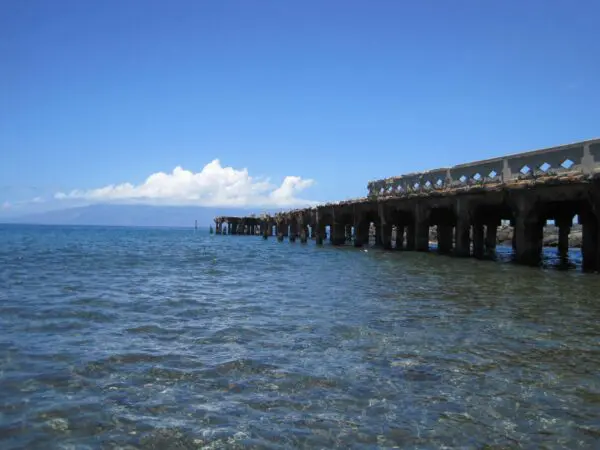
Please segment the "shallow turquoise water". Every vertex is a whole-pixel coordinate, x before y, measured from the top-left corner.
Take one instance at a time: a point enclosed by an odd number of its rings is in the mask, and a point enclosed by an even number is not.
[[[596,448],[600,447],[600,276],[520,267],[508,263],[457,259],[429,254],[386,252],[285,243],[244,236],[214,236],[191,230],[10,226],[0,226],[0,449],[97,448],[444,448]]]

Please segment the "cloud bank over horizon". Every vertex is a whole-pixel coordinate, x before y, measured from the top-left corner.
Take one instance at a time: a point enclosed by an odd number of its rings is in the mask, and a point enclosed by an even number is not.
[[[266,208],[285,207],[297,207],[313,205],[318,202],[299,198],[301,192],[314,185],[314,180],[302,178],[298,176],[286,176],[279,186],[273,184],[267,179],[255,178],[250,176],[247,169],[238,170],[231,167],[223,167],[218,159],[214,159],[199,172],[195,173],[178,166],[170,173],[158,172],[151,175],[142,183],[137,185],[128,182],[87,190],[76,189],[69,192],[58,192],[53,196],[57,200],[82,200],[94,203],[142,203],[149,204],[222,207],[262,207]]]

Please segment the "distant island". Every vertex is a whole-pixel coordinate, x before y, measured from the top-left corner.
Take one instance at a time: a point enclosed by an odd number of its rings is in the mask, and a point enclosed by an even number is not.
[[[16,216],[0,219],[2,223],[11,223],[57,225],[144,226],[177,227],[194,227],[197,220],[198,227],[207,228],[213,223],[213,216],[225,212],[230,215],[249,215],[252,211],[241,208],[223,208],[180,206],[131,205],[121,204],[97,204],[93,205],[55,210],[46,212]]]

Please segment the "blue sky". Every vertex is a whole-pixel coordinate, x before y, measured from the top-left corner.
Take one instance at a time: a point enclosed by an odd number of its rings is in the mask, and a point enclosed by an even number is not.
[[[600,30],[597,25],[600,3],[596,1],[335,1],[117,1],[0,1],[0,215],[93,202],[154,200],[164,204],[274,204],[282,207],[304,201],[334,200],[365,195],[368,180],[596,137],[600,134]]]

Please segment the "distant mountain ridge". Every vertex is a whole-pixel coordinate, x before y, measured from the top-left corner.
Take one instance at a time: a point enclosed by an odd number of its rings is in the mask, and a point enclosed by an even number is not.
[[[3,220],[7,223],[39,224],[54,225],[95,225],[118,226],[164,226],[171,227],[194,226],[196,219],[199,227],[207,227],[213,224],[214,217],[223,215],[228,216],[244,216],[252,214],[259,214],[264,211],[240,208],[227,208],[205,207],[135,205],[121,205],[99,204],[24,215]]]

